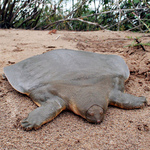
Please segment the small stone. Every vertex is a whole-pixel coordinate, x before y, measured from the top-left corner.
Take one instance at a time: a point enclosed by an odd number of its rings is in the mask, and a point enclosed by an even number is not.
[[[2,78],[1,76],[2,80],[3,80],[7,79],[6,78],[5,74],[2,74]]]

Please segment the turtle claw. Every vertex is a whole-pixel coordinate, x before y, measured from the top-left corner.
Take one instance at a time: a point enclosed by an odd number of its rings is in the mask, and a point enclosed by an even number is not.
[[[24,119],[21,123],[21,126],[26,130],[30,130],[34,128],[34,129],[38,129],[41,125],[43,121],[42,120],[38,114],[37,116],[34,112],[34,111],[30,113],[28,117]]]
[[[41,125],[37,123],[33,120],[29,121],[30,119],[27,118],[25,119],[21,122],[21,127],[22,125],[23,129],[28,130],[32,130],[34,127],[34,129],[38,129],[40,126]]]
[[[138,96],[138,100],[136,104],[137,106],[134,107],[137,108],[135,107],[140,108],[141,108],[145,106],[147,106],[147,101],[145,97],[143,96],[139,97]]]
[[[34,124],[33,124],[27,120],[29,119],[28,118],[24,119],[21,123],[21,127],[22,125],[23,129],[27,130],[31,130],[34,126]]]

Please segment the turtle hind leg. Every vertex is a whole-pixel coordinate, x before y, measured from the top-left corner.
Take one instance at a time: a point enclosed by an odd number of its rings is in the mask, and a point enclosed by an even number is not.
[[[110,99],[109,105],[112,105],[120,108],[127,109],[141,108],[142,107],[145,105],[146,105],[147,102],[145,97],[137,97],[130,94],[124,93],[118,90],[112,90],[109,95],[109,101]]]
[[[50,121],[56,117],[59,113],[65,109],[66,109],[66,105],[64,101],[63,100],[63,99],[56,97],[59,99],[54,98],[49,101],[48,99],[47,102],[41,106],[37,108],[30,113],[29,113],[28,117],[21,122],[21,126],[26,130],[37,129],[39,128],[44,124]]]

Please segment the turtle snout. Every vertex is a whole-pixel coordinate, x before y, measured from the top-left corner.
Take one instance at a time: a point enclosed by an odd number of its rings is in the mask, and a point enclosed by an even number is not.
[[[87,121],[91,122],[92,123],[101,123],[104,117],[104,113],[103,108],[97,105],[95,105],[91,106],[87,111],[86,116]]]

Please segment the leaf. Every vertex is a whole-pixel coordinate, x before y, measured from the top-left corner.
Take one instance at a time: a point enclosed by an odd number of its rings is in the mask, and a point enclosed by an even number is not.
[[[134,0],[135,5],[136,4],[140,2],[140,0]]]

